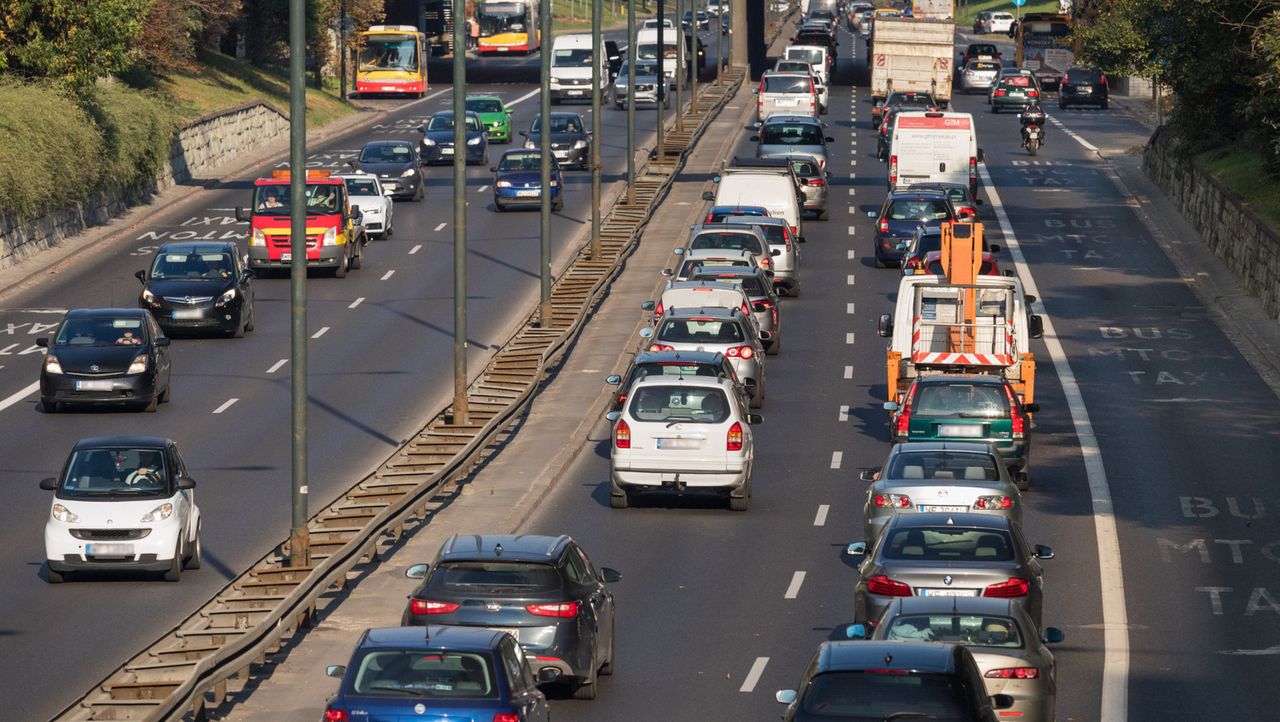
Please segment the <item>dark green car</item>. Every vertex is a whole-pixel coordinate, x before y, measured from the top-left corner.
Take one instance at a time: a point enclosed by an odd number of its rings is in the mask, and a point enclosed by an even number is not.
[[[891,414],[890,433],[892,442],[943,441],[987,442],[995,447],[1005,462],[1019,489],[1026,490],[1029,486],[1029,463],[1032,425],[1030,414],[1039,410],[1035,403],[1023,404],[1010,384],[1000,376],[977,374],[924,376],[916,379],[907,392],[901,408],[893,401],[883,405]]]
[[[1006,110],[1023,111],[1031,104],[1040,102],[1041,95],[1039,82],[1031,72],[1026,70],[1013,71],[1006,68],[992,85],[988,99],[992,114]]]
[[[486,130],[488,142],[510,143],[511,139],[511,111],[507,109],[501,98],[493,95],[468,95],[465,100],[466,111],[476,113],[479,117]]]

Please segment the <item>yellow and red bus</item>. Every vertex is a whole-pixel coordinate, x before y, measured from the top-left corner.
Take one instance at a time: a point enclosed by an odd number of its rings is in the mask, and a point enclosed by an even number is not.
[[[361,46],[357,68],[356,91],[360,96],[383,95],[397,95],[421,98],[428,89],[426,54],[426,35],[410,25],[375,25],[360,33]]]
[[[1023,15],[1017,27],[1016,67],[1032,71],[1043,86],[1057,87],[1066,71],[1074,62],[1079,53],[1078,40],[1072,35],[1072,23],[1070,15],[1054,13],[1028,13]]]
[[[533,53],[540,48],[540,33],[538,29],[538,3],[534,0],[483,0],[476,8],[475,15],[479,25],[478,52],[484,54]]]

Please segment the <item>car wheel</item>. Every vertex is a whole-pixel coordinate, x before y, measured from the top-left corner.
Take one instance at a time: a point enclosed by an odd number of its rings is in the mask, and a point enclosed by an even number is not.
[[[824,221],[829,220],[829,209],[825,207],[818,213],[818,220]]]
[[[249,319],[244,328],[245,332],[250,332],[254,331],[255,327],[255,322],[254,313],[251,307],[250,312]],[[166,401],[168,400],[168,396],[166,393]]]
[[[165,404],[170,403],[171,399],[171,382],[165,389],[163,393],[159,397],[159,403],[163,403]]]
[[[47,567],[46,571],[47,575],[47,582],[50,584],[61,584],[66,580],[66,576],[64,572],[56,571],[50,567]]]
[[[504,212],[506,209],[503,205],[495,201],[495,210],[498,212]]]
[[[152,413],[156,412],[158,406],[160,393],[156,392],[142,407],[142,411],[148,413]]]
[[[42,412],[52,414],[57,413],[60,409],[60,404],[52,399],[42,398],[41,402]]]
[[[882,260],[879,256],[874,256],[874,264],[875,268],[881,269],[888,268],[888,263]]]
[[[730,510],[737,512],[746,512],[749,508],[750,503],[749,482],[746,489],[744,489],[744,494],[740,497],[728,496]]]
[[[564,203],[561,199],[553,204],[552,209],[555,211],[562,211],[564,207]]]
[[[333,274],[335,278],[346,278],[351,261],[351,257],[347,256],[340,261],[338,265],[334,269]]]
[[[351,270],[356,270],[362,268],[363,258],[363,249],[359,252],[351,257],[350,266]]]
[[[1059,110],[1063,110],[1067,109],[1067,103],[1063,100],[1060,99],[1058,106]]]
[[[1103,110],[1107,110],[1109,106],[1109,99],[1105,99],[1101,102],[1100,109]]]
[[[610,500],[610,507],[616,509],[625,509],[629,507],[631,502],[631,492],[625,490],[615,490],[611,491]]]
[[[164,581],[169,582],[176,582],[180,580],[181,574],[183,567],[183,558],[180,545],[175,551],[171,565],[163,574]]]
[[[999,112],[999,108],[993,102],[991,105],[991,113],[996,114],[1000,113]]]
[[[243,338],[245,334],[245,323],[238,323],[236,328],[230,333],[231,337],[236,338]]]
[[[424,183],[419,182],[418,186],[414,194],[410,199],[414,202],[418,202],[422,200],[424,196]]]

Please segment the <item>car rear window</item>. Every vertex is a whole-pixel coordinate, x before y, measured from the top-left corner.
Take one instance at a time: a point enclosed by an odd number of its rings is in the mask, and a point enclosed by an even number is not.
[[[1031,77],[1022,75],[1013,75],[1011,76],[1006,76],[1001,82],[1001,84],[1010,87],[1030,87],[1032,84]]]
[[[921,451],[897,454],[889,466],[881,475],[881,479],[900,480],[923,479],[982,481],[998,481],[1000,477],[996,459],[989,454],[975,453],[958,453],[938,450],[940,451]]]
[[[933,233],[921,234],[916,242],[914,252],[917,257],[921,259],[929,253],[941,250],[941,243],[942,239],[941,234]]]
[[[1077,68],[1070,68],[1066,74],[1066,82],[1080,84],[1091,84],[1101,82],[1102,74],[1099,70],[1084,68],[1075,67]]]
[[[712,281],[721,282],[736,285],[742,288],[745,293],[750,297],[756,297],[765,295],[765,290],[758,278],[751,276],[724,276],[713,273],[708,273],[704,274],[696,274],[689,280]]]
[[[941,720],[964,720],[971,719],[960,684],[951,675],[910,672],[904,670],[832,671],[815,676],[803,692],[802,708],[807,715],[845,719],[872,720],[892,719],[899,713],[909,711],[914,718]]]
[[[811,68],[811,64],[802,60],[779,60],[775,66],[775,70],[782,72],[809,72]]]
[[[792,170],[797,176],[806,178],[819,176],[819,170],[816,162],[805,160],[793,160],[791,163]],[[782,243],[781,239],[777,242]]]
[[[823,137],[821,128],[814,123],[786,123],[775,122],[767,124],[762,128],[760,137],[763,144],[804,145],[823,145]]]
[[[811,82],[809,78],[794,76],[767,76],[764,81],[764,88],[763,92],[770,93],[809,93],[811,89]]]
[[[989,419],[1009,418],[1010,406],[1003,387],[998,385],[984,384],[951,383],[922,385],[918,388],[912,402],[911,413],[915,415],[935,417],[940,416],[952,416]]]
[[[477,560],[466,561],[442,562],[430,576],[428,587],[432,590],[459,593],[481,591],[508,590],[520,592],[544,592],[560,589],[560,577],[555,568],[548,564],[511,561]]]
[[[964,614],[947,614],[943,615],[904,615],[891,620],[885,637],[890,640],[927,641],[962,644],[968,646],[981,646],[1005,648],[1021,648],[1023,644],[1019,626],[1014,619],[1004,616],[970,615]]]
[[[739,232],[702,232],[693,238],[689,246],[691,250],[710,249],[725,249],[739,251],[745,250],[758,255],[763,253],[759,240],[754,234]]]
[[[366,652],[356,665],[352,691],[357,694],[373,696],[490,699],[498,697],[498,691],[489,657],[479,653],[452,651],[429,651],[398,649],[378,649]]]
[[[903,199],[893,201],[885,215],[889,220],[939,220],[948,218],[950,214],[946,202],[939,199]]]
[[[678,277],[693,280],[705,280],[694,278],[705,269],[726,268],[736,267],[745,268],[750,267],[748,260],[738,259],[703,259],[689,259],[684,262]]]
[[[986,562],[1009,561],[1014,560],[1014,547],[1008,532],[998,529],[966,529],[951,527],[915,527],[891,530],[883,541],[882,558],[889,560],[907,560],[961,562]]]
[[[723,423],[729,416],[730,407],[728,399],[721,389],[712,387],[672,386],[646,386],[636,390],[629,405],[629,413],[636,421],[659,423],[678,421],[692,423]]]
[[[821,62],[822,58],[822,51],[816,48],[793,48],[787,49],[787,59],[797,59],[802,60],[811,65]]]
[[[737,321],[708,318],[683,318],[679,319],[667,319],[662,325],[657,335],[657,340],[675,343],[695,343],[716,344],[743,342],[745,336],[740,325]]]
[[[767,242],[771,245],[785,245],[786,241],[786,231],[782,225],[771,225],[753,225],[753,227],[765,236]],[[803,177],[809,177],[809,175],[816,175],[816,173],[806,175],[797,173]],[[733,223],[739,221],[729,221]]]
[[[653,376],[667,376],[676,377],[693,376],[716,377],[721,369],[717,366],[710,364],[695,364],[675,362],[656,362],[637,365],[631,381],[635,381]]]
[[[897,106],[928,107],[934,105],[934,100],[931,95],[924,93],[906,92],[904,93],[895,93],[891,94],[887,101],[887,104]]]

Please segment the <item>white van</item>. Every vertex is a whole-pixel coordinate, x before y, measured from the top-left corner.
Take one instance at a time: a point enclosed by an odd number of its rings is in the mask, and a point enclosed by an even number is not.
[[[801,205],[789,168],[784,166],[775,170],[771,168],[727,168],[714,178],[719,185],[714,193],[709,191],[702,196],[706,200],[712,200],[715,206],[763,206],[771,217],[786,219],[794,238],[801,236]]]
[[[550,75],[551,102],[556,103],[566,99],[580,99],[589,100],[592,96],[593,46],[591,34],[571,34],[555,37],[552,52]],[[607,55],[603,47],[599,57],[594,58],[594,63],[599,65],[602,85],[602,96],[606,96],[610,75]]]
[[[678,43],[683,36],[686,47],[684,60],[687,68],[691,74],[694,67],[702,68],[705,62],[705,49],[701,41],[691,34],[671,27],[666,27],[663,31],[663,66],[664,74],[669,81],[674,83],[678,59]],[[636,58],[640,61],[656,61],[658,54],[657,46],[658,38],[658,29],[654,27],[638,30],[636,36]]]
[[[983,153],[977,148],[975,125],[971,114],[956,112],[918,111],[902,111],[897,115],[889,150],[888,186],[890,190],[908,187],[915,183],[936,182],[966,184],[976,197],[978,184],[977,163],[983,160]]]

